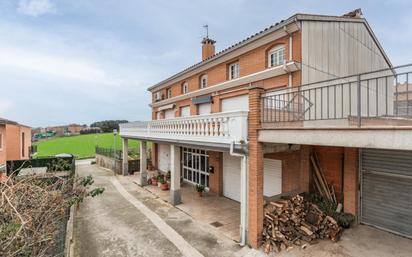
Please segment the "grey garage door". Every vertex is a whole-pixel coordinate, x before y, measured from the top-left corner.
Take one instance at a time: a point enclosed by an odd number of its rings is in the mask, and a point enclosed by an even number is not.
[[[381,150],[373,149],[363,149],[361,153],[361,191],[361,221],[362,223],[378,227],[388,231],[412,238],[412,151]]]

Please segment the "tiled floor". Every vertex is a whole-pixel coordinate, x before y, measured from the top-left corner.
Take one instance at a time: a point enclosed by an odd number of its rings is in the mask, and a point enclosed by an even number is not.
[[[233,240],[239,241],[240,209],[240,204],[237,202],[224,197],[220,197],[213,194],[205,192],[202,197],[199,197],[193,186],[184,182],[181,188],[182,198],[182,204],[175,206],[197,220],[208,224]],[[170,191],[163,191],[156,186],[149,185],[144,188],[158,196],[165,201],[169,201]],[[137,183],[139,173],[136,173],[129,178]]]

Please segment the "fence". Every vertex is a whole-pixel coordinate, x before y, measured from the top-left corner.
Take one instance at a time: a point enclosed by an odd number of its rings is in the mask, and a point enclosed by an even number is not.
[[[269,123],[303,121],[344,119],[356,117],[356,123],[360,128],[363,118],[390,117],[412,117],[412,83],[410,86],[409,81],[412,74],[412,64],[409,64],[388,69],[385,69],[324,81],[276,91],[269,93],[262,97],[262,123]]]
[[[124,151],[120,150],[111,148],[105,148],[97,146],[96,147],[96,154],[98,154],[109,157],[113,157],[113,158],[121,160],[122,158],[122,152]],[[134,156],[138,157],[139,156],[139,152],[138,151],[130,148],[128,152],[129,156]]]
[[[12,160],[6,162],[6,167],[7,175],[18,175],[21,169],[28,168],[45,167],[47,168],[46,172],[65,171],[71,171],[71,174],[74,174],[75,170],[75,159],[73,155],[69,157],[50,157],[40,158],[25,160]]]

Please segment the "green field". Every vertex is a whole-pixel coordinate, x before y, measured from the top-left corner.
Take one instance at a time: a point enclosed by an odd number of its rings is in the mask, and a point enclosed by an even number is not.
[[[95,154],[95,146],[99,145],[98,146],[106,148],[112,148],[114,143],[114,137],[112,133],[104,133],[100,134],[92,134],[73,136],[64,137],[60,137],[42,141],[36,142],[33,144],[37,146],[37,153],[36,157],[52,156],[57,154],[64,153],[73,154],[78,158],[82,158],[93,157]],[[137,148],[139,145],[139,141],[135,140],[129,140],[129,149],[133,148]],[[122,149],[122,141],[119,135],[117,135],[116,142],[116,149]]]

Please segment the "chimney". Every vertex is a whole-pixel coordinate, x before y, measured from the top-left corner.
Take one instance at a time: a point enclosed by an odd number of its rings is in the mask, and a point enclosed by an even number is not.
[[[356,9],[343,15],[342,16],[342,17],[353,18],[362,18],[363,14],[361,8],[357,8],[359,9]]]
[[[203,61],[212,56],[215,54],[215,48],[214,44],[217,42],[213,40],[208,38],[209,37],[206,37],[201,41],[202,45],[202,61]]]

